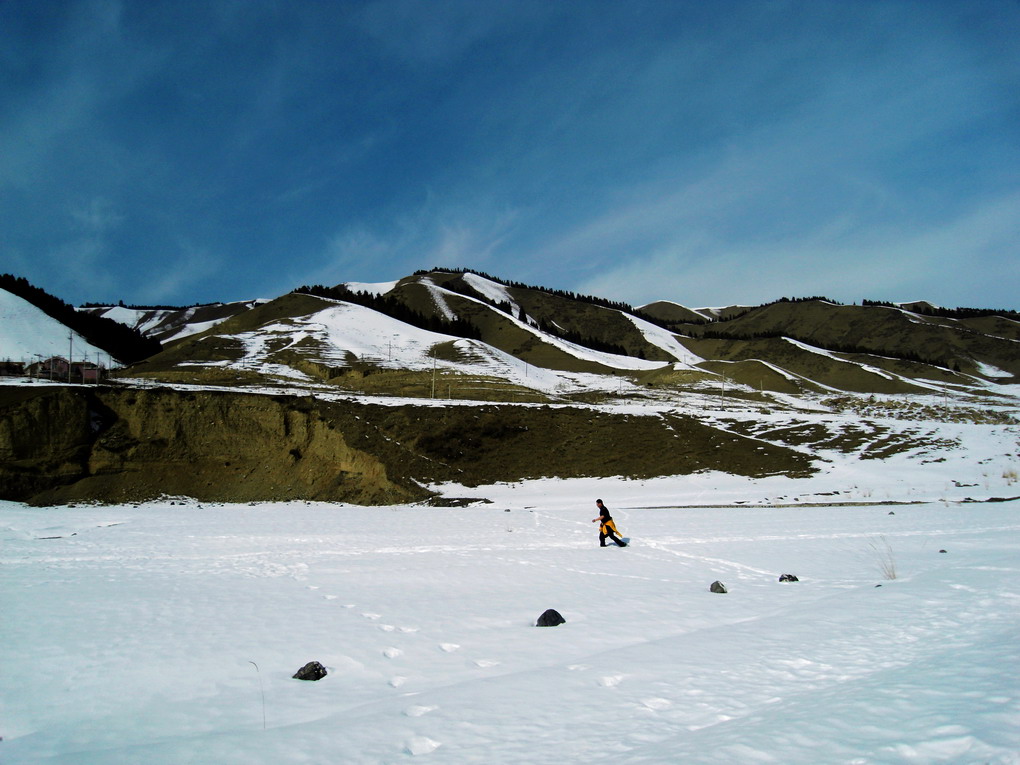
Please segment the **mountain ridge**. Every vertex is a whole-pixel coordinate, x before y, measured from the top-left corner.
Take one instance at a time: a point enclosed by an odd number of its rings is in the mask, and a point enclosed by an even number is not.
[[[437,268],[378,285],[350,282],[331,287],[305,286],[272,300],[253,300],[177,308],[130,309],[123,306],[82,308],[83,312],[116,320],[167,347],[131,367],[143,375],[223,361],[227,367],[239,359],[239,342],[227,340],[235,326],[240,333],[259,331],[261,315],[272,323],[314,313],[314,305],[303,315],[290,294],[305,294],[363,306],[409,325],[455,337],[480,341],[531,366],[568,373],[635,374],[668,364],[718,377],[729,363],[733,370],[767,367],[773,372],[758,375],[759,390],[770,384],[787,391],[795,378],[829,387],[864,392],[917,391],[918,380],[965,385],[1010,382],[1020,380],[1020,313],[987,309],[942,309],[923,300],[900,304],[871,301],[849,306],[820,297],[779,300],[757,306],[691,309],[674,302],[659,301],[636,308],[621,302],[513,282],[468,269]],[[293,361],[337,369],[345,366],[348,348],[317,358],[306,343],[304,348],[289,344],[288,355]],[[180,343],[198,356],[187,360]],[[744,374],[736,374],[733,383],[746,383]],[[392,336],[403,334],[401,327],[389,330]]]
[[[106,386],[53,386],[47,381],[4,377],[0,390],[0,497],[34,502],[127,501],[173,492],[216,501],[310,498],[370,504],[441,500],[440,482],[473,486],[540,478],[621,475],[636,479],[716,470],[749,477],[813,475],[853,460],[938,462],[988,431],[1006,443],[1017,423],[1020,323],[1011,316],[972,310],[958,317],[883,304],[846,306],[820,298],[783,300],[762,306],[711,310],[710,316],[661,302],[638,309],[557,291],[497,282],[472,272],[443,270],[418,273],[390,283],[306,287],[272,299],[176,309],[110,309],[163,338],[162,351],[116,372]],[[952,423],[953,437],[939,434]]]

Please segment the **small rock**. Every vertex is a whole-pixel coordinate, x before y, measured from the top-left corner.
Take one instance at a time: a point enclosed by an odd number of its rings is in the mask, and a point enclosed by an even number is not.
[[[728,591],[725,585],[719,581],[714,581],[710,587],[710,591],[714,593],[727,593]]]
[[[543,627],[550,627],[565,623],[565,619],[554,609],[548,609],[539,617],[536,626]]]
[[[317,661],[313,661],[306,664],[293,675],[293,679],[312,681],[316,681],[324,677],[328,674],[324,666]]]
[[[795,575],[789,574],[782,574],[779,578],[779,582],[798,582],[799,578]]]
[[[940,553],[944,554],[947,553],[947,550],[943,549],[940,549],[939,552]]]

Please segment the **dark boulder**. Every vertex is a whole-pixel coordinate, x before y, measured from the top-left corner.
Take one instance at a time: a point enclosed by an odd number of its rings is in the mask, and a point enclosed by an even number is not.
[[[565,619],[556,610],[548,609],[537,620],[536,626],[543,627],[550,627],[557,626],[560,624],[565,623]]]
[[[779,578],[779,582],[798,582],[799,578],[795,575],[789,574],[782,574]]]
[[[324,666],[317,661],[313,661],[306,664],[293,675],[293,679],[312,681],[316,681],[324,677],[328,674]]]
[[[727,593],[728,591],[725,585],[719,581],[714,581],[710,587],[710,591],[714,593]]]

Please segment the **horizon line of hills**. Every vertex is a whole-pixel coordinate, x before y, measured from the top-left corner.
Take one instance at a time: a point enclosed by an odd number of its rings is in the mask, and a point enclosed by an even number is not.
[[[679,335],[687,334],[683,330],[697,330],[698,338],[752,341],[786,336],[830,351],[844,353],[882,354],[948,368],[959,368],[945,359],[923,356],[916,351],[876,346],[859,340],[820,341],[816,333],[805,333],[786,326],[731,328],[725,324],[771,306],[819,302],[841,307],[846,304],[824,297],[782,298],[755,306],[732,306],[721,309],[690,309],[669,301],[658,301],[636,308],[624,302],[505,280],[473,269],[437,267],[430,270],[418,270],[411,278],[441,274],[446,276],[472,274],[507,288],[541,293],[572,302],[597,306],[632,315]],[[84,303],[79,310],[20,277],[0,273],[0,287],[25,300],[126,364],[138,363],[159,353],[165,347],[157,338],[137,328],[99,314],[96,310],[117,307],[138,311],[185,311],[203,307],[232,305],[236,303],[197,303],[189,306],[104,304]],[[359,304],[411,325],[454,336],[481,339],[480,331],[470,320],[459,317],[449,318],[421,313],[397,298],[388,295],[354,290],[342,283],[333,287],[305,285],[283,294],[298,293]],[[897,304],[884,301],[862,300],[861,308],[891,308],[924,316],[955,320],[976,319],[993,316],[1020,322],[1020,312],[1008,309],[943,308],[924,301]],[[643,357],[641,352],[599,338],[597,331],[589,335],[560,326],[553,320],[546,319],[537,326],[540,331],[592,349],[616,354]],[[514,306],[487,299],[463,283],[459,288],[469,297],[480,298],[509,314]],[[710,325],[720,325],[723,329],[711,330]],[[250,306],[254,301],[235,301]]]
[[[643,306],[634,306],[624,301],[615,301],[597,296],[504,279],[476,269],[440,267],[429,269],[419,269],[412,273],[413,277],[435,273],[458,274],[474,274],[506,287],[533,290],[614,309],[641,316]],[[896,302],[862,298],[860,306],[881,306],[906,309],[924,315],[941,316],[947,318],[965,318],[994,315],[1020,318],[1020,310],[997,308],[958,307],[952,308],[940,306],[923,300]],[[77,307],[84,309],[118,307],[134,310],[177,310],[246,301],[217,301],[179,305],[173,304],[126,304],[121,300],[116,304],[86,301]],[[817,300],[839,305],[849,304],[827,297],[819,296],[785,297],[752,305],[733,304],[723,307],[723,310],[743,309],[747,311],[779,303],[793,303]],[[340,283],[332,288],[324,285],[303,285],[287,292],[315,294],[313,290],[346,289],[346,283]],[[702,314],[706,324],[724,319]],[[694,312],[706,311],[706,308],[687,308]],[[645,305],[674,301],[659,300]],[[0,278],[11,277],[4,273]],[[347,289],[354,294],[360,292]]]

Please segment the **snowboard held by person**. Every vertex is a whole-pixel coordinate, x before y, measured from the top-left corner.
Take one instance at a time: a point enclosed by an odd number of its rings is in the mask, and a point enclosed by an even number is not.
[[[591,521],[594,522],[600,522],[600,532],[599,534],[600,546],[605,547],[607,537],[611,539],[620,547],[626,547],[628,544],[617,536],[619,532],[611,515],[608,509],[604,504],[602,499],[597,499],[596,504],[599,509],[600,515]]]

